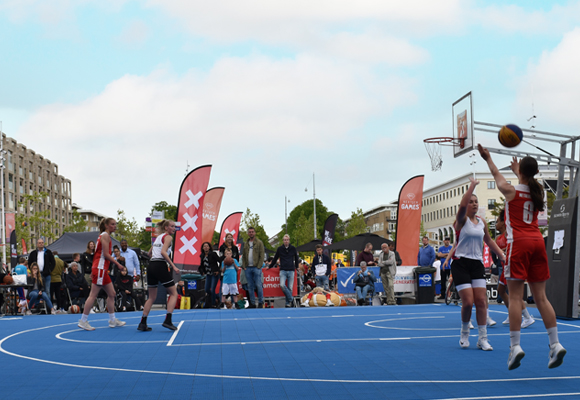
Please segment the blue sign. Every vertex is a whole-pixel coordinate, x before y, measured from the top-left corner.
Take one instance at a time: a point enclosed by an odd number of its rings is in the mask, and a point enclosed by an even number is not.
[[[344,294],[356,293],[355,285],[353,281],[356,274],[361,269],[358,267],[347,267],[343,268],[337,268],[337,289],[339,293]],[[375,293],[384,291],[382,282],[380,276],[380,267],[369,267],[366,269],[373,272],[377,280],[374,284],[375,289]]]
[[[187,281],[187,289],[189,290],[193,290],[197,289],[197,281]]]
[[[432,285],[432,275],[430,274],[419,274],[418,281],[419,279],[419,287],[431,287]]]

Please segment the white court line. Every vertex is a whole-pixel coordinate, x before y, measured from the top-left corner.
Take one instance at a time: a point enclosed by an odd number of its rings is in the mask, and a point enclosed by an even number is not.
[[[409,320],[428,319],[442,319],[446,317],[442,316],[430,316],[428,317],[423,317],[401,318],[386,319],[380,320],[370,321],[364,324],[364,325],[369,327],[381,329],[400,330],[423,331],[428,330],[426,331],[441,330],[457,330],[457,327],[449,328],[405,328],[382,326],[378,326],[372,325],[373,323],[391,321]]]
[[[112,341],[108,340],[106,341],[86,340],[82,340],[66,338],[61,335],[73,332],[84,332],[84,330],[80,328],[71,330],[61,332],[55,335],[57,339],[65,341],[78,343],[99,344],[137,344],[160,343],[166,343],[166,340],[160,341]],[[96,329],[105,329],[107,328],[112,329],[107,326],[101,327],[96,327]],[[125,325],[125,327],[132,326],[137,326],[135,325]],[[155,325],[162,325],[160,324],[152,324]]]
[[[184,322],[184,320],[183,320],[178,324],[177,328],[171,337],[168,343],[167,344],[168,348],[170,346],[172,346],[173,342],[178,334],[180,329]]]
[[[47,364],[52,365],[56,365],[74,368],[135,373],[141,374],[146,373],[148,374],[193,377],[199,377],[223,379],[266,381],[310,382],[337,383],[380,383],[393,384],[400,383],[407,384],[411,383],[416,384],[454,384],[477,383],[514,382],[527,382],[531,379],[538,381],[580,380],[580,376],[540,377],[488,379],[458,380],[370,380],[344,379],[291,378],[255,376],[244,376],[192,373],[181,372],[161,371],[121,368],[105,367],[76,364],[52,361],[22,355],[11,352],[3,348],[4,342],[16,336],[37,331],[63,326],[71,325],[71,323],[60,324],[30,329],[18,332],[5,337],[0,340],[0,352],[14,357]]]
[[[465,397],[459,398],[455,397],[453,398],[439,399],[435,400],[482,400],[505,399],[532,398],[553,397],[576,396],[580,395],[580,391],[579,393],[561,393],[539,394],[517,395],[488,396],[482,397]]]

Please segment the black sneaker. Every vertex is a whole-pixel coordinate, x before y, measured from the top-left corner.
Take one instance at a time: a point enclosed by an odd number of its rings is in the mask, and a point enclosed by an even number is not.
[[[164,327],[171,330],[178,330],[176,329],[178,328],[171,323],[165,322],[161,325]]]
[[[286,303],[285,308],[290,308],[293,306],[289,304],[287,304]]]
[[[262,309],[263,307],[264,309],[264,304],[263,303],[259,303],[258,306],[258,308]]]
[[[152,328],[147,326],[147,324],[142,323],[141,322],[138,326],[137,330],[144,331],[151,331],[152,329]]]
[[[253,309],[257,308],[256,307],[255,304],[251,303],[248,304],[250,305],[246,308]]]

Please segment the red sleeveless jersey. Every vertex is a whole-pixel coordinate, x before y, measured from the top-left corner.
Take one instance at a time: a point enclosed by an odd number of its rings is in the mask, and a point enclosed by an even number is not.
[[[505,213],[506,231],[508,243],[512,243],[514,240],[529,239],[539,239],[543,240],[543,236],[539,230],[538,221],[538,210],[535,209],[530,193],[529,186],[520,184],[515,186],[516,192],[515,198],[507,203],[505,209]]]
[[[498,235],[495,240],[499,248],[503,250],[504,249],[506,249],[507,245],[507,241],[505,233],[501,233],[503,234]]]
[[[93,258],[93,262],[92,269],[108,270],[109,268],[110,261],[106,259],[103,252],[103,248],[101,242],[101,237],[104,232],[102,232],[97,241],[95,252]],[[110,256],[112,253],[112,240],[109,243],[108,249],[104,249],[106,250]]]

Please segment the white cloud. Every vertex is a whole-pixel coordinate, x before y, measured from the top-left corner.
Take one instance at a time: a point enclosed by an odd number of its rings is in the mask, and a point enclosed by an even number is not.
[[[162,200],[174,203],[187,161],[192,167],[208,163],[214,164],[212,184],[227,186],[224,205],[243,209],[247,206],[257,210],[271,209],[268,191],[284,192],[288,186],[279,176],[290,168],[294,172],[326,167],[332,178],[333,161],[324,166],[325,158],[319,149],[344,148],[354,151],[368,148],[363,135],[352,138],[352,132],[361,128],[372,115],[388,115],[395,107],[415,101],[411,90],[414,82],[394,77],[381,80],[369,72],[354,65],[305,56],[277,61],[265,57],[220,59],[207,74],[192,70],[184,76],[174,76],[165,71],[158,71],[148,76],[127,75],[112,82],[99,94],[78,104],[53,104],[41,108],[23,125],[14,137],[59,164],[61,173],[73,181],[73,201],[85,207],[113,215],[119,207],[135,217],[144,216],[155,202]],[[257,192],[248,189],[247,180],[255,187]]]
[[[535,107],[535,112],[546,131],[548,125],[568,128],[576,130],[580,123],[580,93],[578,89],[580,85],[580,54],[578,50],[580,46],[580,28],[577,28],[565,35],[559,45],[551,51],[544,52],[537,63],[530,64],[528,72],[521,82],[517,102],[517,107],[521,115],[528,115],[533,100]]]
[[[529,34],[540,34],[559,35],[570,30],[580,22],[580,2],[576,1],[564,5],[554,4],[550,10],[546,11],[540,10],[528,11],[522,7],[515,5],[494,5],[478,9],[471,10],[471,18],[475,21],[486,27],[503,32],[513,33],[518,32]]]
[[[144,21],[140,20],[133,20],[126,25],[120,34],[118,38],[120,42],[131,47],[134,47],[142,45],[145,42],[149,35],[149,29],[147,25]]]

